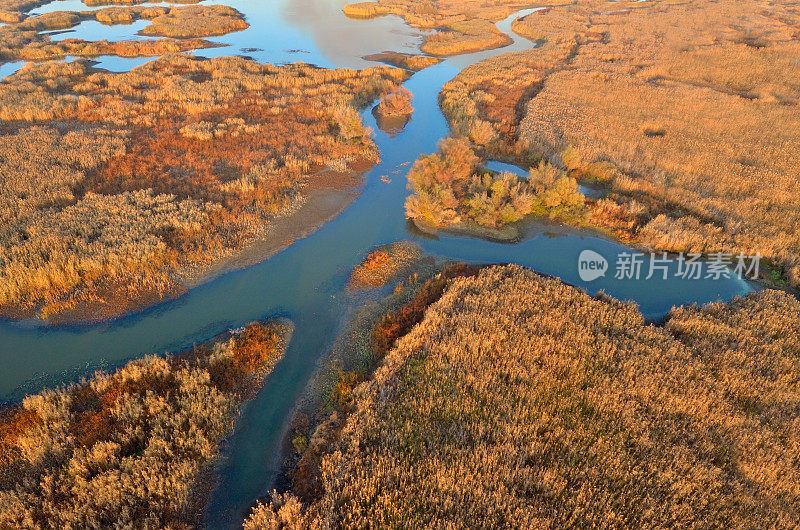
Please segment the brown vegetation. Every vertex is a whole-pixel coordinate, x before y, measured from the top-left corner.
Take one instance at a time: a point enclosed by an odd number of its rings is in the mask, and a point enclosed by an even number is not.
[[[416,72],[428,67],[439,63],[442,60],[434,57],[423,55],[418,55],[396,52],[383,52],[366,56],[363,58],[366,60],[381,62],[394,66]]]
[[[241,13],[229,6],[219,5],[208,6],[203,5],[172,8],[164,8],[164,14],[152,18],[146,17],[153,22],[140,32],[144,35],[153,35],[169,37],[205,37],[223,35],[248,28],[249,24],[245,22]]]
[[[524,157],[528,151],[526,143],[518,143],[519,134],[518,125],[524,115],[526,102],[536,96],[548,74],[564,67],[570,62],[580,45],[603,37],[585,20],[557,16],[552,9],[542,12],[536,12],[513,22],[512,30],[539,43],[537,47],[530,50],[499,55],[474,64],[466,68],[444,86],[440,95],[440,104],[451,125],[454,136],[469,138],[486,153],[498,157]],[[530,30],[530,20],[541,20],[547,30],[536,34]]]
[[[276,68],[237,58],[202,60],[173,55],[120,74],[93,71],[85,62],[29,65],[0,85],[0,118],[7,123],[0,140],[4,181],[0,184],[3,224],[0,234],[0,305],[13,316],[43,308],[43,316],[76,306],[113,307],[116,300],[98,300],[99,293],[114,292],[113,286],[126,286],[127,290],[169,293],[184,280],[202,274],[203,267],[224,258],[267,231],[272,219],[290,213],[310,189],[327,187],[333,175],[357,173],[377,160],[377,152],[356,110],[380,94],[392,92],[408,74],[385,66],[361,70],[326,70],[300,64]],[[38,125],[56,119],[57,125]]]
[[[359,265],[352,271],[348,285],[349,289],[364,289],[381,287],[391,280],[405,274],[413,264],[421,258],[422,254],[421,250],[416,244],[406,241],[398,241],[378,248],[368,253]]]
[[[412,93],[404,87],[400,87],[390,93],[381,95],[379,103],[376,109],[376,113],[380,116],[385,117],[408,116],[414,111],[412,104],[411,106],[412,97]]]
[[[488,228],[495,237],[514,237],[517,233],[509,225],[529,215],[546,215],[564,218],[577,222],[583,218],[584,199],[575,180],[545,162],[533,168],[527,180],[510,173],[495,173],[479,169],[479,159],[466,140],[449,138],[442,141],[439,153],[421,157],[414,165],[409,174],[409,187],[414,193],[405,201],[406,216],[423,227],[469,228],[470,224]]]
[[[392,134],[397,134],[404,128],[410,119],[414,109],[411,104],[412,98],[412,93],[407,89],[402,86],[391,92],[381,95],[378,105],[373,110],[377,125],[383,131]]]
[[[610,186],[619,204],[633,211],[629,217],[636,220],[633,236],[648,246],[674,251],[761,253],[779,266],[790,283],[800,286],[800,198],[794,153],[800,149],[798,113],[800,61],[799,16],[787,2],[689,2],[677,5],[658,3],[619,14],[592,14],[592,21],[604,31],[605,39],[581,47],[573,62],[573,67],[548,77],[540,96],[531,100],[523,126],[529,147],[544,154],[551,162],[579,172],[590,163],[604,162],[612,168]],[[548,25],[547,15],[541,17],[540,27]],[[567,148],[571,157],[562,156]]]
[[[255,508],[244,528],[457,527],[483,528],[604,527],[614,528],[709,527],[793,527],[800,516],[800,479],[798,427],[800,404],[800,302],[785,293],[765,290],[729,304],[674,310],[664,329],[647,324],[634,306],[602,298],[593,299],[576,289],[515,266],[485,269],[478,276],[456,280],[413,329],[389,352],[373,379],[355,388],[351,411],[332,446],[320,459],[319,499],[306,503],[289,492]]]
[[[85,5],[90,6],[119,5],[136,5],[146,3],[150,0],[82,0]],[[170,3],[181,4],[193,4],[203,0],[170,0]]]
[[[800,286],[800,255],[798,175],[792,154],[800,148],[798,115],[800,60],[800,16],[790,2],[667,2],[614,2],[586,0],[529,14],[511,24],[514,31],[540,44],[536,49],[493,57],[465,69],[444,87],[440,100],[455,137],[469,138],[484,155],[530,164],[539,156],[580,180],[602,180],[611,191],[606,199],[590,206],[592,223],[648,247],[673,251],[758,253],[766,256],[792,285]]]
[[[521,8],[552,5],[563,3],[564,0],[556,0],[552,2],[533,0],[522,4],[514,0],[429,0],[422,2],[414,0],[378,0],[349,4],[344,7],[345,14],[357,18],[369,18],[390,14],[394,14],[403,18],[408,24],[422,28],[433,28],[444,27],[451,23],[466,20],[485,20],[495,22],[502,20]]]
[[[24,12],[28,11],[47,3],[50,0],[0,0],[0,21],[9,23],[18,22],[24,18]]]
[[[293,492],[306,502],[314,502],[322,493],[322,460],[338,439],[346,418],[354,409],[354,389],[376,369],[396,340],[404,335],[423,318],[426,309],[442,296],[448,284],[455,278],[478,274],[478,268],[456,264],[445,266],[442,271],[422,279],[415,273],[397,290],[374,308],[365,308],[357,314],[348,327],[346,343],[340,357],[332,359],[329,369],[317,375],[313,383],[324,396],[324,405],[312,397],[309,412],[314,423],[309,422],[309,415],[299,413],[290,427],[291,443],[294,454],[287,461]]]
[[[154,56],[172,52],[217,46],[212,43],[198,38],[221,35],[248,28],[241,13],[227,6],[214,5],[210,6],[152,7],[112,7],[91,11],[73,12],[57,11],[29,17],[0,27],[0,59],[13,60],[19,59],[40,60],[59,58],[69,55],[80,56],[116,55],[123,56]],[[96,20],[105,24],[129,24],[140,19],[153,21],[140,32],[144,35],[172,37],[167,39],[143,41],[125,41],[111,42],[104,40],[91,42],[79,39],[65,39],[61,41],[52,41],[49,35],[41,32],[47,30],[72,28],[85,20]]]
[[[0,525],[4,528],[96,528],[127,527],[190,528],[197,515],[189,510],[203,502],[197,496],[208,488],[197,482],[217,455],[220,441],[230,432],[239,406],[252,395],[255,386],[270,372],[281,357],[291,328],[286,324],[252,324],[182,355],[170,357],[148,357],[132,362],[112,374],[99,373],[79,384],[27,397],[20,406],[5,411],[0,420]]]
[[[422,47],[422,51],[433,55],[444,56],[455,55],[506,46],[512,42],[510,38],[498,30],[494,23],[507,17],[523,6],[551,5],[547,2],[533,1],[521,4],[512,0],[482,0],[476,1],[454,0],[431,0],[423,2],[412,0],[380,0],[373,2],[362,2],[346,5],[343,10],[346,15],[355,18],[370,18],[393,13],[403,18],[408,24],[421,29],[433,29],[438,30],[428,37]]]
[[[423,52],[438,56],[447,56],[468,53],[502,47],[513,43],[512,39],[498,30],[493,22],[480,19],[469,20],[450,23],[443,29],[427,37],[421,48]]]

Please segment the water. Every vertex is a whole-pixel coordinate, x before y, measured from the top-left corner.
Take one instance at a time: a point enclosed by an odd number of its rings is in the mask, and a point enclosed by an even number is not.
[[[518,176],[519,177],[527,179],[529,175],[529,169],[524,169],[518,166],[512,164],[496,161],[490,161],[485,164],[485,168],[499,172],[509,172]],[[579,189],[584,196],[595,199],[600,198],[604,195],[604,190],[599,186],[592,186],[579,184]]]
[[[518,38],[510,47],[450,59],[416,74],[405,84],[414,94],[415,114],[403,132],[393,137],[379,131],[368,108],[363,113],[364,121],[376,131],[375,140],[383,157],[381,163],[366,174],[363,192],[347,210],[316,232],[257,266],[228,274],[190,291],[179,299],[113,322],[90,326],[43,328],[23,323],[0,323],[0,399],[13,400],[42,387],[73,380],[100,367],[111,368],[143,354],[179,350],[207,339],[227,329],[270,316],[286,316],[295,322],[296,330],[286,354],[255,399],[245,407],[220,468],[220,481],[207,514],[211,528],[235,527],[256,497],[266,492],[279,469],[278,446],[288,417],[314,370],[316,360],[329,348],[340,328],[348,300],[344,288],[349,272],[373,246],[414,237],[425,251],[433,255],[478,263],[517,263],[563,279],[594,293],[601,289],[618,298],[637,302],[648,317],[660,318],[674,305],[730,299],[751,289],[743,281],[617,280],[612,275],[589,282],[580,281],[576,263],[580,251],[591,248],[613,262],[627,248],[591,233],[548,224],[530,225],[521,243],[509,244],[452,236],[418,238],[408,229],[403,213],[408,165],[421,154],[435,151],[438,140],[448,134],[447,123],[437,107],[439,89],[466,64],[498,53],[529,48],[530,42]],[[419,43],[420,34],[399,24],[395,16],[371,21],[352,21],[340,14],[340,0],[286,0],[273,2],[226,2],[247,14],[251,29],[219,39],[230,47],[196,52],[199,56],[234,54],[245,48],[259,48],[247,53],[261,61],[278,63],[302,59],[323,66],[365,66],[362,55],[388,49],[407,51]],[[99,64],[124,68],[126,64],[115,58],[100,58]],[[498,24],[509,35],[510,19]],[[379,178],[389,174],[389,184]]]
[[[363,68],[375,64],[363,59],[363,56],[388,50],[415,53],[423,39],[423,32],[409,27],[397,16],[384,17],[367,22],[349,19],[342,14],[343,0],[221,0],[212,3],[231,6],[243,14],[250,25],[246,30],[207,39],[224,47],[196,50],[195,55],[205,57],[243,55],[264,63],[283,64],[299,61],[312,63],[322,67],[340,67]],[[108,26],[94,21],[83,21],[76,27],[54,33],[53,40],[68,38],[82,38],[88,40],[134,40],[143,38],[137,31],[148,25],[149,21],[138,21],[132,24]],[[87,7],[79,0],[55,0],[31,11],[31,15],[57,11],[95,11],[109,6]],[[115,65],[117,58],[98,58],[98,65],[105,68],[107,64]],[[143,6],[170,6],[170,2],[147,2]]]
[[[42,32],[49,35],[52,41],[57,41],[78,38],[90,41],[106,40],[110,42],[142,40],[146,38],[141,36],[137,33],[151,23],[146,20],[138,20],[128,24],[120,24],[110,25],[104,24],[95,20],[84,20],[72,28]]]

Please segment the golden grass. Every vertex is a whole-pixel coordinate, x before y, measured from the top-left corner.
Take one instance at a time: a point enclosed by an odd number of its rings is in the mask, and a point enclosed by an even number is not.
[[[150,356],[130,363],[111,374],[97,373],[88,381],[26,397],[22,405],[8,411],[0,419],[0,446],[4,455],[0,465],[0,526],[7,528],[59,528],[126,527],[191,528],[196,521],[195,510],[203,506],[203,491],[209,491],[210,464],[217,458],[219,443],[230,433],[240,405],[252,396],[253,390],[282,357],[292,327],[285,323],[253,323],[227,338],[206,343],[185,354],[172,357]]]
[[[628,235],[650,247],[674,251],[761,253],[778,266],[788,281],[800,286],[800,196],[795,152],[800,148],[800,122],[796,111],[800,96],[800,43],[797,32],[798,14],[789,2],[650,2],[621,13],[603,9],[608,4],[587,2],[525,17],[526,32],[561,39],[562,20],[589,16],[591,31],[604,37],[581,45],[569,67],[546,76],[541,92],[528,103],[521,127],[524,146],[580,177],[591,164],[605,163],[614,200],[632,212],[628,217],[636,222]]]
[[[493,22],[480,19],[453,22],[441,30],[427,37],[420,49],[424,52],[436,56],[449,56],[502,47],[513,43],[512,39],[498,30]]]
[[[529,50],[499,55],[469,66],[444,85],[440,97],[441,107],[449,122],[454,136],[468,138],[487,154],[494,157],[523,159],[529,156],[528,143],[519,141],[519,124],[524,116],[527,102],[537,95],[549,74],[567,67],[581,45],[602,39],[602,33],[593,27],[588,18],[569,11],[551,8],[516,19],[511,25],[514,32],[535,42],[536,47]]]
[[[353,18],[362,18],[364,19],[376,17],[386,13],[381,10],[380,5],[376,2],[357,2],[359,3],[348,4],[343,7],[343,11],[346,16]]]
[[[590,205],[592,223],[644,246],[673,251],[713,252],[721,250],[765,255],[792,285],[800,286],[800,252],[798,174],[792,155],[800,145],[796,108],[800,101],[800,51],[797,8],[786,2],[671,2],[667,1],[619,2],[584,0],[533,13],[512,22],[512,31],[540,44],[536,49],[493,57],[467,68],[445,85],[439,100],[455,137],[469,139],[482,155],[531,165],[540,156],[580,180],[602,180],[610,190],[607,200]],[[428,16],[442,26],[442,13],[471,20],[472,8],[455,3],[449,11],[436,2]],[[408,23],[422,26],[410,13]]]
[[[532,7],[551,4],[547,2],[533,1],[523,5],[511,0],[488,0],[480,1],[458,0],[429,0],[422,2],[414,0],[379,0],[374,2],[362,2],[345,5],[343,10],[346,15],[353,18],[370,18],[390,14],[394,14],[403,18],[408,24],[421,29],[433,29],[438,30],[427,37],[421,48],[423,52],[438,56],[448,56],[501,47],[512,43],[511,39],[497,29],[494,23],[507,17],[522,7]]]
[[[300,64],[276,68],[237,58],[202,60],[173,55],[121,74],[93,71],[84,62],[29,65],[0,85],[0,119],[11,125],[0,138],[4,179],[0,187],[3,227],[0,231],[0,306],[6,314],[17,316],[43,310],[43,316],[84,304],[95,306],[117,285],[136,286],[156,295],[172,293],[183,280],[265,234],[275,217],[288,214],[332,167],[343,173],[358,173],[377,159],[377,151],[356,110],[380,95],[393,92],[408,73],[384,66],[361,70],[327,70]],[[36,125],[48,120],[59,120],[59,128]],[[104,303],[109,308],[117,302],[113,297]]]
[[[21,14],[26,11],[33,9],[46,3],[48,3],[48,0],[0,0],[0,13],[7,13],[11,14],[16,13]]]
[[[153,23],[140,31],[144,35],[186,38],[184,37],[204,37],[224,35],[233,32],[246,29],[250,26],[244,19],[242,14],[233,8],[223,5],[172,7],[164,14],[153,18],[147,17]]]
[[[389,281],[406,273],[414,263],[422,257],[422,251],[416,244],[406,241],[400,241],[382,246],[368,253],[359,265],[352,271],[348,285],[348,289],[365,289],[382,287]]]
[[[364,59],[388,64],[416,72],[441,62],[441,59],[434,57],[423,55],[418,55],[396,52],[383,52],[366,56],[365,55]]]
[[[676,527],[793,527],[800,516],[800,469],[798,465],[800,392],[800,302],[785,293],[765,290],[729,304],[673,311],[664,329],[647,324],[635,307],[604,298],[593,299],[578,290],[514,266],[485,269],[479,276],[456,280],[419,323],[388,354],[372,379],[354,389],[352,410],[328,452],[320,457],[321,486],[316,501],[303,502],[289,492],[256,507],[244,528],[309,528],[392,527],[546,528],[559,527],[650,528]]]
[[[388,117],[407,116],[411,114],[414,110],[411,104],[412,98],[412,93],[404,87],[400,87],[391,92],[381,95],[379,103],[375,110],[376,114],[380,117]]]
[[[93,11],[70,12],[59,11],[28,17],[0,27],[0,58],[10,60],[20,59],[39,60],[58,58],[68,55],[81,56],[115,55],[124,56],[153,56],[173,52],[215,46],[199,37],[217,36],[248,28],[241,13],[227,6],[218,5],[204,6],[160,7],[109,7]],[[52,41],[49,35],[41,32],[47,30],[72,28],[85,20],[96,20],[105,24],[128,24],[141,19],[153,22],[140,32],[144,35],[170,37],[152,41],[127,41],[109,42],[104,40],[91,42],[80,39],[66,39],[62,41]]]

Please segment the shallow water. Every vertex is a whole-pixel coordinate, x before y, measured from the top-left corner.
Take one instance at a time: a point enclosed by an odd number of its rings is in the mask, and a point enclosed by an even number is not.
[[[593,294],[601,289],[618,298],[637,302],[648,317],[660,318],[674,305],[732,299],[751,290],[744,281],[618,280],[611,274],[591,282],[581,282],[578,273],[578,255],[587,248],[598,252],[612,263],[627,248],[591,233],[545,224],[528,226],[523,242],[512,244],[452,236],[421,238],[408,228],[403,213],[408,167],[420,154],[433,152],[439,139],[448,134],[447,123],[438,108],[437,97],[442,85],[467,64],[496,54],[533,46],[519,37],[510,47],[450,59],[416,74],[405,84],[414,94],[415,114],[403,132],[393,137],[379,131],[369,109],[363,110],[364,121],[373,128],[383,161],[366,174],[363,192],[347,210],[316,232],[260,264],[228,274],[190,291],[183,297],[135,315],[99,325],[44,329],[23,323],[0,323],[0,399],[11,400],[50,385],[74,380],[99,368],[110,368],[145,354],[179,350],[207,339],[227,329],[270,316],[286,316],[295,322],[296,330],[285,357],[265,383],[257,397],[246,406],[222,462],[220,484],[213,496],[207,519],[212,528],[236,526],[252,501],[267,490],[279,468],[277,456],[282,431],[320,356],[330,347],[342,322],[348,301],[344,288],[349,272],[376,245],[414,237],[429,254],[478,263],[519,263],[581,287]],[[287,0],[271,2],[236,0],[227,2],[247,15],[250,29],[214,40],[231,45],[225,48],[197,51],[197,56],[229,55],[244,52],[260,61],[278,63],[302,60],[325,66],[367,66],[361,55],[385,50],[410,51],[420,42],[420,34],[404,26],[396,16],[368,21],[352,21],[341,15],[341,0]],[[122,69],[148,61],[100,57],[99,64]],[[513,17],[499,24],[507,34]],[[382,182],[381,175],[389,175],[390,183]]]
[[[206,39],[225,47],[196,50],[195,55],[205,57],[243,55],[265,63],[282,64],[300,61],[315,64],[322,67],[341,67],[362,68],[375,64],[364,60],[363,56],[384,51],[416,52],[422,41],[422,32],[409,27],[397,16],[384,17],[367,22],[349,19],[342,14],[342,0],[271,0],[266,2],[250,0],[221,0],[208,3],[229,5],[244,14],[250,27],[242,31]],[[82,21],[77,27],[58,32],[52,38],[57,41],[66,38],[82,38],[88,40],[106,39],[112,41],[141,39],[137,32],[148,25],[149,21],[138,21],[132,24],[108,26],[95,21]],[[87,7],[79,0],[55,0],[31,11],[31,15],[57,11],[92,11],[109,6]],[[97,58],[98,66],[105,68],[118,62],[116,57]],[[168,2],[147,2],[142,6],[175,5]]]
[[[496,161],[490,161],[485,164],[485,168],[499,172],[509,172],[527,180],[530,171],[512,164]],[[592,186],[579,184],[579,189],[584,196],[595,199],[600,198],[604,195],[604,190],[599,186]]]

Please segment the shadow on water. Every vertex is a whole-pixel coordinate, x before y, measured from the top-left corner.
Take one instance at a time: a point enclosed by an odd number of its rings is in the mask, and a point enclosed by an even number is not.
[[[403,132],[392,138],[378,130],[369,108],[363,112],[364,121],[376,131],[375,140],[383,157],[381,163],[366,174],[363,192],[349,208],[322,228],[260,264],[225,275],[194,289],[179,299],[116,321],[92,326],[59,328],[41,328],[9,323],[0,324],[0,398],[10,400],[49,385],[72,381],[99,368],[112,368],[141,355],[183,349],[233,327],[270,316],[286,316],[297,326],[285,357],[265,383],[257,397],[247,405],[226,448],[218,486],[213,495],[207,517],[211,528],[235,526],[255,498],[265,492],[278,472],[280,440],[286,422],[314,370],[316,360],[330,347],[347,312],[344,289],[348,274],[369,249],[384,243],[412,237],[432,255],[477,263],[517,263],[576,285],[592,293],[602,290],[617,298],[635,301],[649,318],[661,317],[674,305],[731,299],[750,290],[744,281],[682,281],[678,280],[622,281],[609,276],[582,283],[577,270],[578,254],[589,248],[613,262],[626,248],[614,242],[580,231],[545,224],[528,226],[526,236],[520,243],[508,244],[455,236],[423,237],[408,228],[403,212],[408,162],[435,150],[438,140],[448,134],[448,126],[438,107],[437,97],[442,86],[465,65],[500,53],[532,47],[531,43],[518,37],[512,46],[448,60],[415,74],[405,85],[414,93],[415,113]],[[305,49],[311,52],[302,59],[329,67],[331,60],[316,46],[311,25],[297,22],[298,12],[289,12],[299,27],[277,24],[289,4],[278,2],[261,3],[238,1],[224,2],[246,12],[252,30],[261,24],[261,33],[247,44],[262,49],[253,53],[258,61],[280,62],[292,55],[286,50]],[[326,21],[328,27],[357,28],[387,21],[349,21],[338,11]],[[230,44],[245,46],[246,32],[226,37]],[[510,23],[519,13],[497,25],[510,36]],[[406,28],[397,42],[418,38]],[[328,9],[331,0],[303,0]],[[206,53],[224,55],[236,50],[221,48]],[[263,22],[270,28],[282,26],[271,34],[263,32]],[[392,174],[390,182],[383,182],[379,176]],[[380,52],[384,47],[368,44]]]

